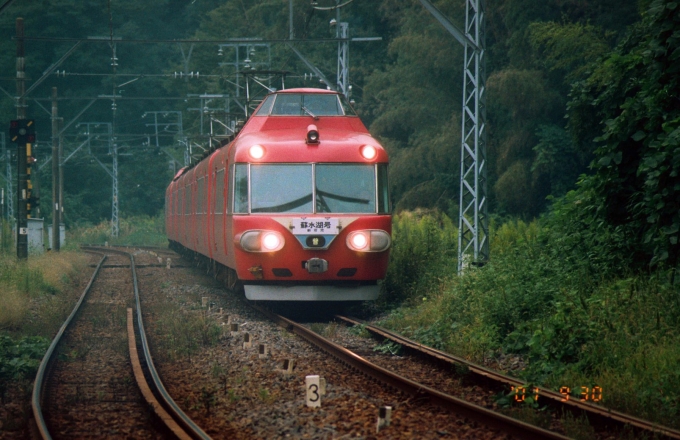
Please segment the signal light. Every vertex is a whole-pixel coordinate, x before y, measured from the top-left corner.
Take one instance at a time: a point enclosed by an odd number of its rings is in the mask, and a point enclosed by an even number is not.
[[[377,155],[377,149],[374,147],[370,145],[365,145],[360,150],[361,154],[366,160],[370,160],[374,159]]]
[[[250,147],[249,152],[250,156],[254,159],[260,159],[264,156],[265,152],[264,146],[263,148],[262,146],[257,144]]]
[[[311,124],[307,127],[308,132],[307,130],[306,143],[309,144],[318,144],[319,142],[319,133],[317,128],[315,124]]]
[[[10,121],[10,137],[11,141],[21,144],[31,143],[35,141],[35,124],[33,119],[22,119],[18,120],[14,120]]]

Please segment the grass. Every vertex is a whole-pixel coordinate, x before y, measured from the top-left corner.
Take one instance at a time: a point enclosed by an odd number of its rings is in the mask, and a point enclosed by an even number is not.
[[[214,318],[207,317],[200,308],[192,309],[168,302],[150,305],[148,309],[156,315],[156,323],[154,330],[158,336],[160,347],[158,351],[171,360],[190,356],[201,348],[216,345],[223,336],[223,329]]]
[[[593,271],[589,259],[602,259],[602,255],[574,255],[540,222],[509,221],[492,227],[490,235],[492,254],[490,262],[482,268],[469,270],[462,276],[457,276],[453,240],[457,236],[455,227],[439,213],[418,212],[396,215],[393,253],[379,310],[387,313],[380,323],[421,342],[480,363],[501,359],[502,353],[521,357],[528,367],[511,373],[531,383],[556,390],[563,386],[576,390],[598,386],[603,390],[601,404],[676,428],[680,428],[680,311],[680,285],[670,272],[628,274],[625,270]],[[576,434],[588,436],[577,421],[571,421]]]
[[[16,257],[0,253],[0,330],[20,335],[33,335],[50,336],[61,325],[64,302],[72,306],[72,299],[66,295],[70,286],[72,276],[83,269],[86,263],[86,256],[73,252],[61,252],[59,253],[47,253],[37,256],[32,256],[24,261],[19,261]]]
[[[67,242],[67,246],[77,246],[81,244],[95,244],[102,245],[106,243],[117,245],[127,244],[141,246],[167,246],[167,237],[165,234],[165,223],[164,216],[160,215],[155,217],[139,216],[119,219],[119,237],[111,237],[111,221],[104,221],[96,225],[85,225],[68,231]]]

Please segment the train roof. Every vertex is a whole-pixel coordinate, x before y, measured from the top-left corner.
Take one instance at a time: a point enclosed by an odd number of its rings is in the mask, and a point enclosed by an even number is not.
[[[285,89],[272,92],[277,94],[282,93],[309,93],[332,94],[340,94],[336,91],[331,90],[316,88],[293,88],[289,89]]]

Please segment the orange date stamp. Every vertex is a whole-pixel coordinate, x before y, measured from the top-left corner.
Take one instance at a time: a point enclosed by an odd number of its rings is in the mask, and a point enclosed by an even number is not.
[[[580,401],[585,401],[600,402],[603,397],[603,391],[602,387],[594,386],[591,388],[583,386],[580,387],[580,392],[573,394],[571,388],[566,386],[560,387],[559,392],[563,397],[560,401],[569,401],[571,397],[576,397]],[[528,387],[520,386],[516,387],[512,386],[510,391],[514,393],[514,400],[517,402],[523,402],[527,399],[533,399],[536,403],[539,398],[540,391],[538,387]]]

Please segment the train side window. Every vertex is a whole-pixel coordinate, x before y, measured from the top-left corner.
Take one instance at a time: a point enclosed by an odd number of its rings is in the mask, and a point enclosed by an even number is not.
[[[234,204],[233,213],[248,213],[248,171],[247,164],[236,164],[234,167],[234,194],[233,198]]]
[[[387,164],[378,164],[377,168],[378,198],[378,214],[386,214],[390,213],[390,201],[389,197],[388,174],[388,169]]]
[[[222,169],[216,172],[216,189],[215,194],[216,192],[215,209],[215,213],[220,214],[224,214],[224,189],[225,185],[224,178],[225,171],[226,170]]]
[[[196,212],[200,214],[204,213],[204,202],[203,198],[204,194],[204,177],[203,179],[202,177],[198,179],[198,184],[197,205],[197,210]]]
[[[192,213],[191,208],[192,203],[191,190],[191,186],[189,183],[185,188],[185,215],[189,215]]]

